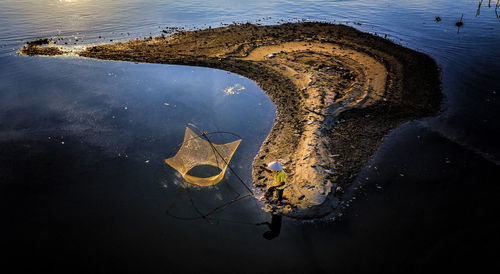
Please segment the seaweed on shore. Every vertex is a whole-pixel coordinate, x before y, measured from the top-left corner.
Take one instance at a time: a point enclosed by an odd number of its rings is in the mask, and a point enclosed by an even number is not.
[[[51,43],[49,39],[45,38],[41,38],[33,41],[28,42],[24,47],[20,49],[20,53],[26,55],[33,56],[37,55],[48,56],[52,56],[61,55],[66,53],[59,48],[54,46],[49,46]]]

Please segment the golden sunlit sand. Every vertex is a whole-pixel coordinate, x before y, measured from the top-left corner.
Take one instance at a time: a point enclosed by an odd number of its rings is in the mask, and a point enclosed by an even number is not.
[[[80,56],[99,59],[212,67],[240,74],[254,80],[272,100],[277,108],[277,119],[253,163],[253,181],[256,186],[263,189],[272,185],[272,179],[264,174],[259,167],[270,161],[279,160],[289,175],[288,185],[283,194],[289,205],[281,206],[270,204],[271,208],[289,216],[299,218],[313,218],[323,216],[339,207],[343,188],[354,180],[361,168],[375,152],[386,134],[400,124],[410,120],[432,115],[438,113],[442,97],[438,68],[435,62],[428,56],[395,44],[385,39],[361,32],[351,27],[322,23],[290,23],[278,26],[234,25],[221,28],[179,32],[167,37],[159,37],[120,43],[91,46],[75,53]],[[66,52],[57,47],[30,43],[19,52],[26,55],[60,55]]]

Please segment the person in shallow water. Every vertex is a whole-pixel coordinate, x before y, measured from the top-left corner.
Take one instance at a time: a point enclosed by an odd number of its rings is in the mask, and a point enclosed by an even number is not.
[[[275,161],[268,163],[267,167],[263,166],[261,168],[265,171],[274,175],[274,185],[270,187],[269,188],[266,192],[265,195],[266,198],[270,198],[273,197],[274,192],[276,191],[277,197],[277,201],[278,203],[282,203],[283,196],[283,192],[286,187],[286,174],[282,167],[280,163],[279,163]]]

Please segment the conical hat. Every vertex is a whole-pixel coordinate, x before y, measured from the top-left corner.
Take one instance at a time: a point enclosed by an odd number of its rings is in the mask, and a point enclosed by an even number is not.
[[[283,168],[279,162],[275,161],[271,162],[267,164],[269,168],[270,169],[274,171],[281,171]]]

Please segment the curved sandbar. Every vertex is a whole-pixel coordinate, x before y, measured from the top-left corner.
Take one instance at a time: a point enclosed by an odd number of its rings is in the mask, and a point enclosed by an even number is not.
[[[339,204],[340,189],[352,181],[362,167],[375,152],[386,134],[401,123],[435,114],[439,111],[442,97],[438,67],[434,61],[428,56],[395,44],[389,41],[346,26],[323,23],[291,23],[276,26],[236,25],[220,28],[180,32],[167,37],[159,37],[113,44],[92,46],[76,53],[81,56],[100,59],[201,66],[216,68],[240,74],[254,80],[267,94],[277,107],[277,118],[270,133],[253,162],[253,180],[256,187],[266,188],[273,180],[257,167],[278,158],[284,165],[289,175],[289,186],[283,194],[293,207],[277,207],[281,212],[289,216],[299,218],[311,218],[323,216],[333,211]],[[56,47],[28,44],[20,52],[29,55],[55,55],[65,53]]]

